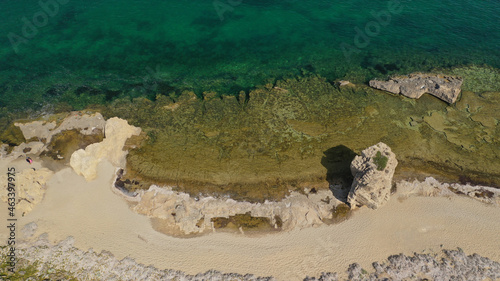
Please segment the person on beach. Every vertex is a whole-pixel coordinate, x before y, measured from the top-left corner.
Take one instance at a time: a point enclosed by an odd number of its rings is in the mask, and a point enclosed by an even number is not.
[[[34,163],[33,162],[33,161],[30,157],[26,157],[26,161],[30,164]]]

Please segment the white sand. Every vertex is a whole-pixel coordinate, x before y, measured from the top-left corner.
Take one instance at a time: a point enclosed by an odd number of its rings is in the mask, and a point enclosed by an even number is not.
[[[99,174],[96,180],[87,182],[69,168],[59,172],[50,180],[45,199],[25,217],[20,219],[20,225],[35,221],[39,227],[36,235],[47,232],[51,240],[58,241],[70,236],[76,237],[75,246],[82,249],[107,250],[119,258],[129,256],[144,264],[152,264],[157,267],[181,270],[191,274],[217,269],[225,272],[250,273],[262,276],[272,275],[281,280],[302,280],[306,275],[317,276],[321,271],[344,272],[349,264],[357,262],[370,270],[372,261],[382,261],[392,254],[420,252],[439,252],[441,243],[447,250],[460,247],[469,254],[476,253],[500,262],[500,208],[486,205],[470,198],[456,196],[452,198],[413,197],[401,202],[395,194],[384,207],[375,211],[363,208],[356,212],[352,218],[340,224],[267,235],[259,237],[246,237],[240,234],[217,233],[195,238],[185,239],[173,238],[154,231],[148,219],[131,211],[124,200],[110,190],[115,168],[108,163],[99,165]],[[3,202],[0,206],[0,220],[6,223],[6,206]],[[6,241],[6,228],[0,226],[0,241]],[[5,163],[0,163],[1,172],[6,172]]]

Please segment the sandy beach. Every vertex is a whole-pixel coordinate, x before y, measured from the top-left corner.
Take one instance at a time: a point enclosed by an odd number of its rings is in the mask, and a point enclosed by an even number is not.
[[[0,50],[0,280],[189,281],[322,281],[427,280],[500,281],[500,24],[500,1],[378,1],[216,0],[210,1],[136,0],[108,1],[21,1],[0,1],[1,34],[5,35]]]
[[[307,275],[316,276],[325,271],[343,273],[350,264],[356,262],[368,269],[373,261],[383,261],[391,254],[434,253],[438,253],[441,248],[454,249],[459,247],[468,253],[476,253],[494,260],[500,260],[500,209],[465,197],[412,197],[399,200],[397,192],[385,206],[377,210],[361,208],[348,220],[339,224],[252,237],[240,234],[214,233],[200,237],[186,239],[170,237],[155,231],[147,217],[137,214],[129,209],[128,203],[110,190],[116,168],[104,161],[99,166],[97,179],[88,182],[69,168],[57,172],[48,183],[48,188],[43,201],[30,213],[19,219],[19,226],[35,221],[39,226],[35,236],[47,232],[50,240],[56,242],[72,235],[75,239],[75,246],[84,250],[91,248],[98,252],[108,250],[118,258],[130,257],[141,263],[158,267],[185,271],[190,274],[216,269],[224,272],[249,273],[261,276],[273,276],[280,280],[300,280]],[[19,160],[9,164],[2,160],[0,167],[6,170],[6,165],[14,165],[17,169],[30,168]],[[6,222],[6,212],[0,212],[0,219]],[[6,231],[2,228],[0,240],[6,239]],[[0,209],[6,210],[6,205],[2,202]]]

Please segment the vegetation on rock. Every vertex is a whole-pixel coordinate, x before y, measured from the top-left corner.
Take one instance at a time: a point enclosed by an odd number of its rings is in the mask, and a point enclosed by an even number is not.
[[[16,146],[26,141],[22,132],[19,128],[12,123],[11,123],[3,130],[5,131],[1,132],[0,138],[0,142],[8,144],[10,146]]]
[[[218,217],[210,219],[214,223],[214,228],[219,229],[224,229],[222,228],[231,229],[237,229],[241,228],[244,230],[269,230],[274,227],[270,224],[270,219],[263,217],[253,217],[249,212],[245,214],[237,214],[233,216],[229,216],[228,218],[222,217]]]
[[[382,155],[380,151],[377,151],[375,158],[374,156],[373,159],[374,162],[377,166],[377,170],[382,171],[384,170],[387,164],[388,159],[387,157]]]

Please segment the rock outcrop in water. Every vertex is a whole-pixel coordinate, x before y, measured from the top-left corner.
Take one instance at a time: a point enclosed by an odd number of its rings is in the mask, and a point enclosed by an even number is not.
[[[44,197],[46,189],[46,182],[51,178],[54,173],[50,170],[46,168],[39,169],[26,169],[16,173],[16,201],[16,212],[23,216],[31,211],[35,205],[41,202]],[[0,199],[6,203],[8,200],[8,192],[6,188],[0,188]],[[7,186],[7,174],[2,174],[0,177],[0,186],[5,187]]]
[[[400,97],[392,97],[383,92],[358,85],[354,87],[338,87],[321,78],[314,77],[282,81],[240,95],[238,99],[227,97],[191,101],[187,98],[174,103],[163,96],[155,102],[138,99],[113,104],[108,115],[117,115],[148,132],[149,140],[144,142],[140,149],[131,149],[127,157],[126,179],[175,186],[176,190],[188,193],[192,196],[218,194],[227,195],[236,200],[262,202],[266,199],[281,200],[287,195],[289,190],[300,190],[306,182],[324,183],[325,168],[319,160],[333,144],[341,144],[357,152],[373,144],[375,140],[387,140],[398,157],[399,165],[412,170],[432,175],[446,176],[451,181],[458,181],[458,175],[464,175],[475,180],[488,179],[484,184],[497,186],[500,181],[500,165],[494,144],[499,135],[498,124],[499,118],[494,114],[500,103],[500,96],[496,92],[476,94],[467,90],[472,78],[463,73],[466,78],[462,87],[463,91],[455,106],[446,106],[438,101],[421,105],[423,101],[401,102]],[[322,188],[328,188],[328,182]]]
[[[386,144],[381,142],[362,151],[361,156],[356,156],[351,164],[351,169],[354,179],[348,197],[348,202],[353,209],[364,205],[370,208],[375,209],[385,203],[389,198],[392,185],[392,179],[398,162],[395,155]]]
[[[13,159],[29,154],[32,156],[39,156],[44,153],[51,153],[57,156],[57,158],[62,159],[60,151],[53,151],[54,147],[53,141],[64,143],[69,141],[70,136],[66,135],[68,138],[62,140],[57,138],[66,134],[72,130],[84,138],[91,140],[95,137],[101,135],[106,122],[100,113],[87,114],[80,112],[72,112],[45,116],[40,118],[40,120],[25,123],[17,122],[13,125],[18,127],[24,137],[25,141],[16,146],[7,154],[4,148],[0,149],[0,156],[5,157],[10,157]]]
[[[426,92],[451,104],[455,102],[460,94],[463,81],[463,79],[459,77],[440,75],[417,73],[406,76],[402,76],[394,77],[387,81],[371,80],[368,84],[374,88],[387,91],[396,94],[400,94],[410,98],[418,99]]]

